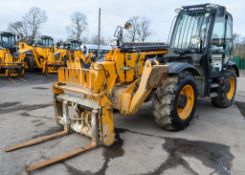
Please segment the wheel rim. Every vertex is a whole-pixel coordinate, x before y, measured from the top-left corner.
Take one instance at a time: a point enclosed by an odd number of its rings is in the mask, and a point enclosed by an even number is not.
[[[195,95],[193,87],[190,85],[185,85],[182,89],[178,99],[177,108],[178,114],[180,118],[180,119],[184,120],[188,118],[190,115],[192,111],[194,105],[195,99]],[[184,105],[180,103],[183,103],[183,100],[180,99],[184,97],[185,98],[184,103]]]
[[[227,95],[228,100],[232,100],[233,96],[234,96],[235,88],[235,78],[233,77],[229,77],[228,81],[229,85],[229,88],[226,95]]]

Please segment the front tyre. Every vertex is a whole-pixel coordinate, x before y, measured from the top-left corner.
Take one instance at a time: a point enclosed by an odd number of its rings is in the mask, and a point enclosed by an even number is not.
[[[28,54],[27,53],[25,60],[27,64],[28,70],[32,72],[36,70],[37,67],[33,56]]]
[[[175,131],[181,130],[187,127],[192,119],[194,115],[197,103],[197,95],[198,97],[197,85],[194,77],[191,73],[187,72],[183,72],[177,76],[172,77],[168,77],[164,84],[156,90],[153,99],[153,115],[154,113],[156,123],[165,129],[170,130],[177,130]]]

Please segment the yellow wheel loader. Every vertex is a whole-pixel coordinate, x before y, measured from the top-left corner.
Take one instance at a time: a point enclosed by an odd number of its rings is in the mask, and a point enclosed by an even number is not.
[[[11,151],[65,135],[70,131],[74,131],[90,138],[91,138],[91,143],[56,157],[28,166],[26,171],[32,171],[63,160],[67,159],[101,145],[109,146],[113,144],[115,139],[113,115],[113,109],[118,109],[123,116],[131,116],[137,112],[144,102],[152,99],[153,103],[153,114],[157,123],[162,127],[169,130],[181,130],[187,127],[195,114],[195,110],[197,106],[197,98],[209,97],[214,105],[223,108],[231,106],[234,100],[236,89],[236,77],[240,75],[237,66],[230,59],[232,48],[232,16],[226,11],[225,7],[211,4],[201,4],[203,5],[186,6],[182,7],[178,13],[177,18],[171,36],[170,46],[159,43],[127,43],[123,42],[123,28],[129,28],[133,24],[128,21],[124,27],[119,26],[115,34],[117,39],[112,42],[113,48],[103,61],[93,63],[88,69],[76,68],[60,68],[58,71],[58,82],[53,85],[55,118],[57,123],[63,127],[63,131],[9,147],[4,151]]]
[[[13,34],[9,32],[3,32],[1,33],[0,34],[0,78],[1,76],[8,77],[15,77],[19,76],[20,77],[24,77],[25,70],[24,59],[24,55],[17,52],[16,40],[16,36]]]
[[[33,45],[29,43],[23,42],[18,43],[20,53],[25,54],[25,59],[28,69],[32,71],[38,68],[38,69],[42,70],[43,73],[57,73],[57,69],[60,67],[64,66],[64,63],[61,52],[63,53],[63,50],[58,50],[54,48],[53,39],[52,37],[48,36],[42,36],[37,40],[35,41]]]

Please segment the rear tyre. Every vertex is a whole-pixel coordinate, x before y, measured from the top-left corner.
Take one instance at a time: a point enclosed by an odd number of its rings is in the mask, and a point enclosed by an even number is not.
[[[169,130],[173,130],[177,131],[182,130],[188,126],[194,115],[197,103],[197,98],[198,94],[196,82],[194,77],[191,73],[187,72],[183,72],[178,76],[170,77],[165,81],[163,85],[156,90],[153,97],[153,115],[154,113],[156,123],[163,128]]]
[[[223,81],[220,82],[219,86],[216,91],[217,93],[217,97],[211,98],[212,104],[216,107],[225,108],[229,107],[233,104],[235,95],[236,93],[236,89],[237,83],[236,76],[235,72],[231,70],[227,70],[225,73],[225,75]]]

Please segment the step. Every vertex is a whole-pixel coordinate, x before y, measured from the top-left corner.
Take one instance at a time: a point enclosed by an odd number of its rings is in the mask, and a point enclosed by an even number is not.
[[[209,96],[212,98],[214,98],[218,96],[219,95],[215,92],[211,92]]]
[[[217,83],[212,83],[211,86],[211,88],[215,88],[219,87],[219,84]]]

